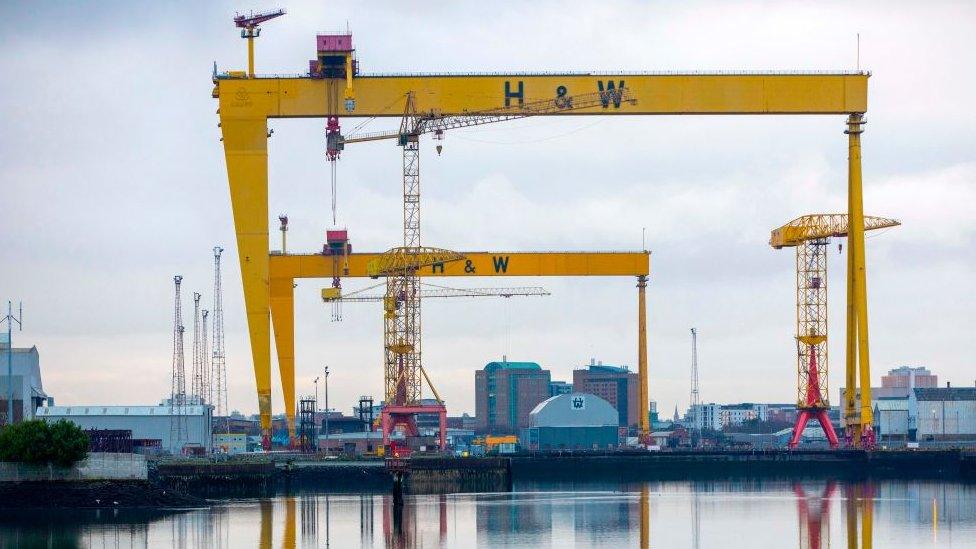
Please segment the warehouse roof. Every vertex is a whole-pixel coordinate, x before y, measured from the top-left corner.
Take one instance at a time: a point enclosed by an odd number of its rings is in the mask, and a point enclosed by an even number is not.
[[[535,427],[599,426],[617,426],[619,421],[619,415],[617,410],[605,400],[594,395],[582,393],[568,393],[554,396],[538,404],[530,413],[530,426]]]
[[[40,417],[102,416],[166,416],[177,415],[180,410],[170,406],[114,406],[84,405],[82,406],[55,406],[38,408],[36,415]],[[204,409],[210,406],[194,405],[189,405],[182,408],[182,415],[191,416],[204,415]]]
[[[946,387],[944,388],[914,388],[917,401],[967,401],[976,400],[976,387]]]

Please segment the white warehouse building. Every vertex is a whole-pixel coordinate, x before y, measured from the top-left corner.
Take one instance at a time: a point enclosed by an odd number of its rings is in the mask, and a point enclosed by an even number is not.
[[[62,419],[71,421],[83,429],[131,430],[133,440],[158,440],[161,450],[173,454],[182,454],[185,447],[202,447],[207,453],[211,452],[212,443],[213,407],[209,405],[188,405],[181,408],[162,404],[157,406],[55,406],[39,408],[36,413],[36,418],[52,422]],[[179,429],[181,423],[186,426]]]

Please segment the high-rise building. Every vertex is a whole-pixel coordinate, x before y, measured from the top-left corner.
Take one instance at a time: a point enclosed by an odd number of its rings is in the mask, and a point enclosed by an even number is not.
[[[475,371],[477,431],[495,434],[515,434],[529,425],[529,414],[537,404],[549,398],[551,377],[550,372],[541,368],[536,362],[511,362],[504,358],[499,362],[489,362],[483,369]]]
[[[887,375],[882,376],[882,387],[889,388],[933,388],[938,387],[938,376],[933,374],[924,367],[917,367],[901,366],[901,367],[890,370]]]
[[[592,359],[590,363],[583,369],[575,369],[573,375],[573,392],[593,394],[607,401],[618,411],[620,427],[636,427],[639,419],[639,385],[638,374],[622,366],[605,365]]]

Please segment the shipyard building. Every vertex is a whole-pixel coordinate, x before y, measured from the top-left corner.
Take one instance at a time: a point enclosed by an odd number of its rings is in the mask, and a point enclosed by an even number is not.
[[[51,422],[63,419],[73,422],[84,430],[128,431],[134,447],[144,449],[148,452],[156,451],[173,454],[196,453],[210,453],[212,449],[212,434],[213,430],[212,405],[171,406],[165,403],[155,406],[53,406],[38,409],[36,418]]]
[[[522,446],[531,451],[586,450],[591,451],[616,449],[619,444],[620,436],[618,424],[619,418],[618,410],[605,400],[595,395],[582,393],[569,393],[552,397],[538,404],[530,413],[530,426],[522,430],[520,440]]]
[[[475,372],[477,432],[503,434],[516,434],[522,429],[529,426],[529,415],[536,405],[550,397],[551,373],[534,362],[510,362],[505,356],[501,362],[490,362],[482,369]]]
[[[36,347],[10,349],[5,340],[7,334],[3,333],[3,338],[0,342],[0,425],[7,425],[8,397],[11,384],[13,385],[14,423],[26,420],[34,419],[36,411],[41,407],[53,401],[45,392],[42,385],[38,351]],[[8,358],[12,372],[12,376],[8,376]]]

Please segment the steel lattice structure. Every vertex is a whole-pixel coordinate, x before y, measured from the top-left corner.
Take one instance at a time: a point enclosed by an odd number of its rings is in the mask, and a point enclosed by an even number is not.
[[[827,367],[828,363],[827,334],[827,248],[829,241],[826,237],[803,241],[796,249],[796,324],[798,387],[797,404],[799,409],[829,409]]]
[[[847,236],[849,229],[848,214],[813,214],[800,217],[772,231],[770,245],[775,248],[796,247],[796,324],[797,366],[797,407],[799,412],[789,446],[797,446],[808,422],[815,419],[820,423],[832,447],[837,447],[839,441],[827,414],[829,409],[828,366],[827,246],[830,238]],[[872,230],[896,226],[901,223],[890,219],[867,216],[864,220],[864,230]],[[854,386],[848,378],[847,392],[853,396]],[[846,408],[852,411],[854,398],[850,396]],[[846,414],[849,423],[852,418],[849,410]]]
[[[227,377],[224,347],[224,329],[222,299],[221,272],[221,256],[223,249],[219,246],[214,248],[213,314],[211,364],[213,383],[213,404],[215,408],[214,414],[219,417],[229,415],[227,396]]]
[[[170,402],[171,410],[170,445],[172,447],[187,439],[186,412],[185,408],[187,404],[186,392],[183,337],[184,333],[184,328],[182,324],[181,299],[181,286],[182,276],[178,275],[174,277],[175,290],[174,309],[172,373]]]
[[[194,308],[193,331],[192,354],[191,383],[190,394],[194,404],[198,404],[202,396],[201,335],[201,315],[200,302],[202,295],[194,291],[193,296]]]

